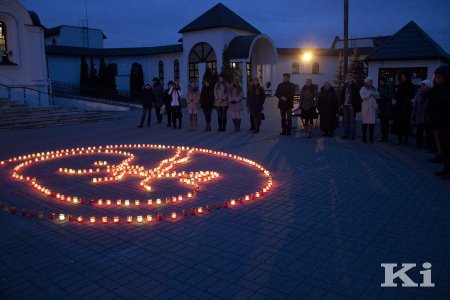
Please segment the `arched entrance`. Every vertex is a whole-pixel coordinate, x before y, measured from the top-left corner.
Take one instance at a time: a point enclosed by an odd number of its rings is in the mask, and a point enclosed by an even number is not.
[[[210,44],[204,42],[200,42],[193,47],[189,55],[189,83],[192,79],[196,79],[200,83],[202,79],[199,80],[200,73],[199,70],[199,64],[204,63],[209,70],[214,74],[217,70],[217,60],[216,55],[214,50]]]
[[[275,73],[275,67],[278,57],[277,51],[271,39],[265,35],[260,34],[258,35],[238,36],[231,41],[227,49],[227,54],[233,67],[236,67],[242,70],[242,80],[244,85],[250,77],[257,77],[260,81],[261,85],[267,90],[265,91],[272,93],[274,86],[273,82]],[[244,89],[244,94],[246,90]]]

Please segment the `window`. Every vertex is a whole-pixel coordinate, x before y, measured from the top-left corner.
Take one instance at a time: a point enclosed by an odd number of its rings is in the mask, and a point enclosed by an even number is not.
[[[158,77],[162,84],[164,81],[164,69],[163,62],[161,61],[159,61],[158,66],[158,72],[159,76]]]
[[[179,63],[178,59],[177,61],[176,59],[174,62],[174,80],[179,80],[180,78]]]
[[[8,54],[7,41],[7,35],[6,26],[4,22],[0,22],[0,42],[1,58],[1,62],[9,62]]]
[[[216,55],[212,46],[204,42],[202,42],[195,45],[192,49],[189,56],[189,82],[193,79],[199,80],[198,63],[206,63],[213,75],[217,72],[217,62]]]
[[[319,74],[320,69],[319,68],[319,63],[317,62],[313,62],[312,67],[312,73],[315,74]]]
[[[299,74],[300,72],[300,67],[298,62],[294,62],[293,64],[292,62],[292,74]]]

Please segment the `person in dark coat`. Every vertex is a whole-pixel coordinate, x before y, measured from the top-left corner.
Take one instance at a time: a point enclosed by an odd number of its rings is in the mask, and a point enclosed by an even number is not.
[[[150,127],[151,121],[151,111],[153,106],[155,102],[155,94],[153,88],[150,84],[146,84],[141,94],[142,102],[142,115],[140,125],[137,127],[142,128],[148,111],[148,119],[147,123],[148,127]]]
[[[167,88],[164,92],[164,96],[163,97],[165,109],[167,116],[167,127],[171,127],[172,125],[171,119],[172,115],[171,110],[171,104],[172,98],[169,94],[169,90],[173,87],[174,83],[173,81],[169,81],[168,84],[168,90]]]
[[[412,111],[412,100],[415,95],[415,89],[409,77],[406,73],[401,73],[399,76],[400,83],[395,92],[394,99],[395,97],[396,101],[394,108],[394,118],[392,128],[392,133],[396,134],[398,138],[395,144],[397,145],[406,144],[408,143],[408,138],[411,133],[411,129],[410,118]]]
[[[295,84],[290,82],[290,74],[286,73],[283,76],[283,82],[278,85],[275,95],[279,100],[278,105],[279,110],[280,110],[282,131],[279,135],[291,135],[292,119],[292,110],[294,106],[293,104],[296,88]]]
[[[433,139],[431,132],[430,120],[428,112],[429,100],[431,84],[431,80],[423,80],[417,93],[415,97],[411,118],[411,123],[416,126],[416,148],[423,148],[424,133],[425,135],[425,142],[427,148],[431,148]]]
[[[341,138],[345,139],[349,138],[355,141],[356,131],[356,113],[360,112],[361,110],[362,101],[359,94],[360,89],[351,75],[349,74],[345,83],[341,91],[340,103],[342,107],[343,111],[343,125],[344,133]]]
[[[300,116],[303,122],[304,128],[305,130],[304,137],[311,137],[314,126],[314,119],[317,119],[317,108],[316,110],[318,95],[316,89],[311,79],[307,79],[305,84],[302,89],[300,95],[300,100],[299,107],[301,110]]]
[[[205,130],[206,131],[210,131],[212,130],[211,125],[211,120],[212,108],[213,110],[215,100],[214,95],[214,90],[213,86],[210,81],[207,78],[203,83],[203,85],[200,96],[200,105],[203,111],[205,118],[206,125]]]
[[[162,119],[161,108],[164,102],[164,89],[160,82],[159,78],[155,77],[152,81],[153,83],[153,87],[155,95],[155,108],[157,120],[157,123],[162,123]]]
[[[377,98],[378,108],[378,116],[380,119],[380,126],[381,136],[378,141],[386,143],[388,142],[390,121],[392,118],[393,110],[393,106],[392,101],[393,95],[391,86],[387,83],[385,77],[380,77],[378,82],[378,86],[377,90],[379,97]]]
[[[265,92],[259,82],[258,78],[254,78],[250,87],[247,94],[247,109],[250,114],[252,123],[252,128],[254,128],[253,133],[259,133],[260,129],[262,118],[263,105],[265,101]]]
[[[335,122],[339,112],[339,100],[337,95],[333,87],[326,81],[323,87],[322,87],[318,97],[317,109],[318,109],[320,116],[320,128],[323,132],[323,136],[332,136],[335,128]]]
[[[444,165],[444,169],[441,171],[436,173],[437,176],[440,176],[446,179],[450,179],[450,65],[444,65],[435,70],[435,85],[433,88],[435,97],[433,106],[434,106],[433,116],[439,135],[442,151],[442,158]]]

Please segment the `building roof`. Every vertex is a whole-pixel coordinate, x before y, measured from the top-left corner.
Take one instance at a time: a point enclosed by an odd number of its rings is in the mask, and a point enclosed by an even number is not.
[[[66,25],[61,25],[59,26],[46,29],[45,28],[44,36],[46,37],[55,35],[59,34],[62,27],[69,27],[83,29],[87,29],[85,28],[87,27],[81,27]],[[86,28],[90,30],[100,31],[102,34],[103,35],[103,39],[107,39],[107,38],[103,32],[99,29],[91,28]]]
[[[316,55],[319,56],[339,56],[339,54],[343,51],[342,49],[324,48],[277,48],[278,54],[281,55],[289,55],[291,56],[295,55],[299,55],[304,52],[311,51]],[[357,49],[357,53],[360,55],[366,55],[370,54],[373,50],[373,48],[371,47],[359,47],[355,49]],[[350,48],[349,49],[349,55],[351,56],[353,53],[354,49]]]
[[[440,59],[449,60],[449,54],[444,50],[427,34],[413,21],[411,21],[403,27],[382,45],[371,53],[368,57],[369,61],[407,60],[426,59]]]
[[[245,36],[238,36],[234,38],[233,39],[229,44],[226,51],[226,55],[227,55],[229,59],[248,59],[250,54],[250,48],[253,42],[258,35],[249,35]]]
[[[40,19],[36,12],[29,10],[28,12],[30,17],[32,21],[32,25],[34,26],[43,27],[41,23]]]
[[[46,45],[46,54],[72,56],[88,55],[97,56],[141,56],[162,54],[169,53],[175,53],[183,51],[183,44],[174,44],[176,45],[171,45],[151,47],[125,48],[92,48],[76,47],[68,46]]]
[[[393,36],[375,36],[373,37],[348,38],[349,43],[348,44],[351,49],[353,47],[362,41],[366,40],[370,40],[373,44],[373,47],[377,47],[376,48],[380,46],[385,42]],[[343,39],[342,39],[338,36],[336,36],[333,41],[331,48],[342,48],[338,46],[341,43],[343,43]]]
[[[213,7],[209,10],[181,29],[180,29],[179,33],[182,33],[215,28],[223,27],[227,27],[247,31],[253,33],[260,34],[260,31],[258,30],[231,10],[221,3],[219,3]]]

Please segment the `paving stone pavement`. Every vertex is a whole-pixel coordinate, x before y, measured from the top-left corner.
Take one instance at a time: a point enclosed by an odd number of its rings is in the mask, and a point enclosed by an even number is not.
[[[275,187],[260,200],[228,209],[214,210],[199,217],[190,216],[178,221],[165,220],[149,225],[123,224],[93,225],[32,218],[0,212],[0,298],[5,299],[122,299],[146,298],[159,299],[445,299],[450,299],[450,182],[437,179],[433,174],[440,167],[426,162],[432,155],[412,147],[344,140],[338,137],[322,138],[318,130],[313,138],[303,138],[300,131],[291,137],[279,136],[279,117],[274,99],[268,99],[261,133],[255,135],[248,132],[249,121],[246,113],[243,119],[243,131],[233,133],[230,119],[226,132],[202,132],[203,120],[196,132],[189,132],[184,118],[184,129],[174,130],[153,122],[151,128],[137,128],[140,111],[130,111],[122,120],[0,133],[0,160],[36,152],[94,145],[148,143],[201,147],[243,156],[260,163],[272,173]],[[65,207],[38,194],[10,177],[8,166],[0,166],[0,202],[47,212]],[[421,281],[420,271],[424,262],[431,262],[434,288],[381,288],[385,273],[380,263],[416,263],[418,267],[406,272],[416,283]],[[227,200],[226,192],[254,187],[259,177],[221,161],[204,164],[224,171],[223,180],[211,185],[208,190],[215,203]],[[54,184],[66,184],[67,190],[79,188],[77,179],[71,187],[50,172],[47,179]],[[110,187],[111,194],[132,192],[126,184]],[[92,209],[87,205],[78,209],[91,213]]]

